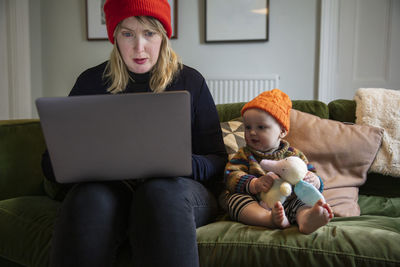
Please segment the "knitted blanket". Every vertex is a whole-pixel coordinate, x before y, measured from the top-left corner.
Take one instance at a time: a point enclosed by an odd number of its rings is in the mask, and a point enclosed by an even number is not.
[[[400,177],[400,90],[395,90],[379,88],[359,88],[355,94],[356,108],[356,124],[369,125],[383,128],[384,132],[382,144],[370,169],[371,172],[379,173],[392,176]]]

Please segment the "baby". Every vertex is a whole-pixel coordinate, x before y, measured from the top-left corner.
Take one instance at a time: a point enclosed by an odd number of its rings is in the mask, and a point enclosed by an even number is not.
[[[333,217],[333,212],[329,205],[322,198],[313,206],[308,206],[298,199],[294,193],[283,203],[278,202],[272,207],[265,207],[258,197],[259,192],[267,192],[271,188],[275,176],[268,174],[269,170],[263,170],[259,163],[263,159],[270,159],[279,160],[291,156],[299,157],[308,164],[308,172],[303,180],[310,183],[322,192],[323,184],[321,179],[315,174],[315,170],[301,151],[290,146],[288,142],[282,139],[288,134],[290,126],[290,112],[292,105],[290,98],[284,93],[276,88],[262,93],[244,106],[241,111],[245,132],[246,146],[240,149],[231,159],[226,166],[225,173],[227,187],[230,193],[227,199],[228,210],[232,219],[251,225],[264,226],[270,228],[285,228],[297,223],[300,232],[308,234],[327,224]]]

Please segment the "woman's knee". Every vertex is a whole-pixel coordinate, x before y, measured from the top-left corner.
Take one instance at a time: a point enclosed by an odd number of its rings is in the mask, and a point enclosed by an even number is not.
[[[130,201],[130,195],[127,190],[122,187],[124,186],[111,183],[82,183],[76,185],[71,189],[63,203],[63,210],[73,213],[79,213],[80,216],[92,216],[97,214],[100,216],[106,216],[107,214],[111,214],[125,206],[129,205]]]
[[[180,180],[184,178],[155,178],[148,180],[138,187],[135,193],[135,197],[146,201],[160,203],[160,202],[169,201],[175,198],[183,198],[186,193],[187,187],[186,189]]]
[[[201,184],[193,180],[177,177],[179,178],[165,178],[148,180],[135,190],[135,195],[132,207],[133,209],[132,216],[139,216],[136,214],[145,214],[145,217],[164,217],[191,218],[210,217],[216,212],[217,206],[214,196]]]

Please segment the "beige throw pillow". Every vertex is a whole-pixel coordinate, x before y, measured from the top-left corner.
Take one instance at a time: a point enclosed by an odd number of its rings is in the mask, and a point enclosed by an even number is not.
[[[285,139],[294,147],[302,151],[308,159],[315,167],[319,176],[323,179],[324,185],[324,190],[323,194],[329,204],[332,206],[335,216],[356,216],[360,215],[360,209],[358,205],[358,187],[365,183],[367,172],[373,161],[381,144],[383,133],[382,129],[375,127],[363,125],[346,124],[336,121],[326,119],[322,119],[316,116],[295,110],[291,110],[291,126],[289,134]]]

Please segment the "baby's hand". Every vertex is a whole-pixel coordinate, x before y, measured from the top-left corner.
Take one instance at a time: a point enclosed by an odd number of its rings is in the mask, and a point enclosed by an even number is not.
[[[304,181],[309,183],[313,185],[315,188],[319,189],[321,185],[320,183],[320,179],[319,178],[315,173],[308,171],[306,175],[303,179]]]
[[[255,194],[257,194],[261,192],[268,192],[272,186],[274,181],[274,180],[279,178],[276,174],[272,172],[268,172],[267,174],[258,178],[255,178],[251,180],[250,185],[250,193]]]

